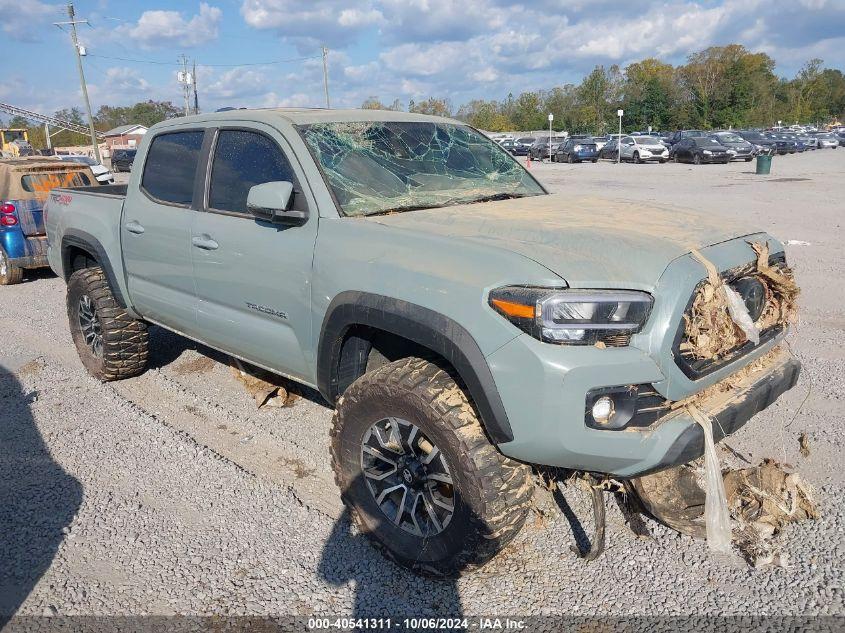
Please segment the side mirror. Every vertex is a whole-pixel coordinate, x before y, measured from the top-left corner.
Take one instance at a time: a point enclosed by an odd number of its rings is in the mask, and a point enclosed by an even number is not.
[[[308,212],[304,210],[289,209],[293,195],[293,184],[288,181],[275,181],[256,185],[250,188],[247,198],[247,210],[258,219],[283,224],[301,224],[308,216]]]

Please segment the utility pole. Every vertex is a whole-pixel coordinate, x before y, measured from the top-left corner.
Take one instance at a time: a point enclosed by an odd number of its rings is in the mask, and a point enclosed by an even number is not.
[[[197,79],[196,66],[196,62],[194,59],[193,64],[192,80],[194,102],[193,107],[193,114],[199,114],[198,96],[197,89]]]
[[[88,116],[90,136],[95,156],[98,163],[102,162],[99,150],[91,107],[87,89],[81,57],[85,53],[80,50],[81,48],[78,42],[76,27],[76,23],[88,24],[88,20],[75,20],[75,13],[73,5],[70,1],[67,5],[67,10],[69,21],[67,22],[53,23],[58,26],[66,24],[70,26],[72,43],[74,48],[80,80],[82,92]]]
[[[330,109],[329,89],[328,84],[328,68],[327,63],[328,49],[326,46],[322,46],[323,76],[324,74],[324,84],[326,107],[328,109]]]
[[[177,81],[182,85],[184,102],[184,116],[188,116],[190,113],[190,97],[191,75],[187,69],[188,60],[183,53],[177,61],[181,64],[182,70],[177,73]]]

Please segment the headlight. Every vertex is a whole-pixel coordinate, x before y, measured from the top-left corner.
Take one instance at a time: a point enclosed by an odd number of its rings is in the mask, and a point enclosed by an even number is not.
[[[710,155],[713,153],[711,150],[705,150],[707,149],[703,150],[703,154]]]
[[[649,294],[637,291],[617,290],[580,290],[509,286],[490,291],[489,300],[490,306],[522,330],[540,340],[552,343],[576,345],[591,345],[608,337],[613,337],[614,344],[627,344],[626,340],[615,337],[626,337],[639,331],[647,320],[654,300]]]

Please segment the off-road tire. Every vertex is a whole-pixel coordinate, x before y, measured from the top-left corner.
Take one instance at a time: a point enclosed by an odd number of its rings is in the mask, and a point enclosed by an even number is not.
[[[103,270],[98,266],[75,271],[68,280],[67,295],[67,310],[72,337],[83,365],[92,376],[104,382],[136,376],[144,371],[148,358],[148,333],[146,323],[130,316],[115,300]],[[79,317],[80,302],[84,296],[88,296],[94,309],[94,315],[98,323],[102,339],[102,355],[96,355],[90,346],[86,343]]]
[[[0,285],[12,285],[20,283],[23,278],[23,269],[17,266],[12,265],[4,249],[0,248]]]
[[[345,504],[357,528],[369,537],[374,546],[391,560],[422,575],[438,577],[454,577],[491,559],[515,537],[523,525],[529,510],[533,487],[530,468],[499,453],[486,436],[470,401],[450,373],[434,364],[419,358],[407,358],[387,364],[361,377],[350,386],[337,403],[331,434],[332,467]],[[361,456],[362,442],[366,432],[378,420],[393,416],[413,422],[443,453],[454,482],[454,514],[443,531],[427,538],[411,534],[394,525],[382,511],[364,480]]]

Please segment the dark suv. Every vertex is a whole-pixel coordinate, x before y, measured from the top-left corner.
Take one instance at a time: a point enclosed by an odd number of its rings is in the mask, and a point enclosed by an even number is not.
[[[118,149],[113,151],[111,159],[111,166],[113,172],[131,171],[137,150],[135,149]]]

